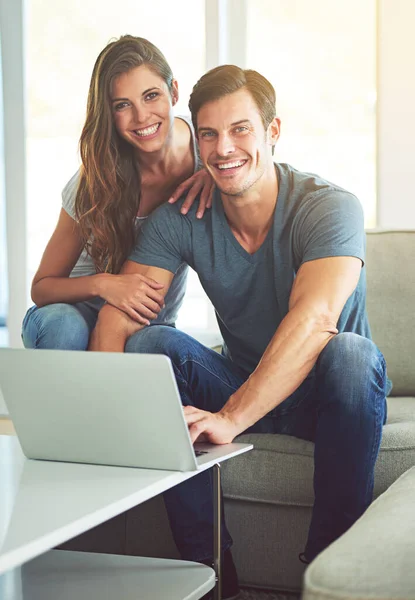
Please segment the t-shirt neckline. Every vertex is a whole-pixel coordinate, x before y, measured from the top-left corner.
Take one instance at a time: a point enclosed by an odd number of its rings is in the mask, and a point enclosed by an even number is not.
[[[264,253],[268,247],[274,235],[274,229],[278,218],[278,214],[281,210],[280,205],[282,204],[281,200],[283,196],[282,192],[281,177],[281,173],[276,163],[275,167],[278,180],[278,191],[277,200],[273,215],[273,221],[269,230],[261,246],[251,255],[238,241],[233,233],[227,220],[222,201],[220,196],[220,192],[218,188],[215,189],[215,197],[213,205],[217,207],[219,217],[225,235],[234,247],[243,258],[250,263],[256,263],[261,260]]]

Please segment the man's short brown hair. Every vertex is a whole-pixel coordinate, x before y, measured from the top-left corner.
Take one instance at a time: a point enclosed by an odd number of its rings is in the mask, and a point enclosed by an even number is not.
[[[241,89],[247,89],[253,98],[258,108],[265,130],[276,116],[276,100],[275,91],[271,83],[263,76],[254,70],[246,70],[234,65],[223,65],[210,70],[200,78],[193,88],[188,105],[190,110],[194,127],[197,134],[197,115],[202,106],[209,102],[217,100],[225,96],[233,93]]]

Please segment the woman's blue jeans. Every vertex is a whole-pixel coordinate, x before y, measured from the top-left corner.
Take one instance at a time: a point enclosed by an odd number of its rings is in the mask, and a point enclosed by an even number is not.
[[[98,315],[98,311],[85,302],[73,304],[59,303],[47,305],[43,307],[32,306],[27,312],[24,318],[22,328],[22,340],[26,348],[73,350],[87,350],[90,334],[95,326]]]
[[[344,532],[361,516],[372,500],[375,464],[381,440],[382,427],[386,420],[386,368],[383,356],[372,341],[352,333],[341,333],[334,337],[321,353],[313,371],[293,394],[250,428],[248,432],[284,434],[315,442],[315,463],[314,482],[315,500],[305,553],[306,559],[311,560]],[[155,325],[146,328],[128,339],[125,351],[137,353],[160,353],[170,356],[183,403],[214,412],[218,411],[249,376],[227,358],[207,348],[186,334],[171,327]],[[197,561],[211,558],[213,550],[212,476],[208,470],[165,493],[165,501],[174,538],[183,558]],[[96,322],[97,312],[83,302],[74,305],[56,304],[40,308],[32,307],[24,318],[22,337],[26,347],[83,350],[87,348],[89,335]],[[224,524],[222,542],[224,550],[231,546],[232,540]]]

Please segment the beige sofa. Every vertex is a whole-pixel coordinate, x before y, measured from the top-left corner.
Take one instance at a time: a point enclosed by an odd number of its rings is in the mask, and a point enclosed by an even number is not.
[[[301,588],[304,569],[297,556],[304,549],[313,501],[313,443],[282,435],[242,435],[239,440],[253,442],[255,449],[223,466],[223,481],[227,522],[234,539],[233,553],[242,584],[259,587],[298,592]],[[384,429],[382,445],[376,469],[375,497],[379,496],[401,475],[415,464],[415,269],[412,263],[415,257],[415,231],[374,231],[367,234],[367,247],[368,311],[374,339],[386,357],[389,375],[395,384],[388,405],[388,422]],[[117,518],[105,526],[84,535],[66,546],[91,550],[162,556],[175,556],[176,552],[169,531],[161,498],[156,499]]]
[[[374,501],[362,517],[342,536],[314,560],[305,572],[303,600],[415,600],[415,594],[415,466],[407,471],[385,492]]]

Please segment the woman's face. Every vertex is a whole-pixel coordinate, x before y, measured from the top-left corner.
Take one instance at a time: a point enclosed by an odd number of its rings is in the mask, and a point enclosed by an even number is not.
[[[143,65],[121,75],[114,81],[111,92],[111,100],[113,117],[116,128],[121,137],[141,152],[155,152],[161,149],[166,142],[173,123],[173,115],[172,106],[177,102],[178,96],[177,81],[173,82],[172,94],[168,89],[167,85],[162,78],[147,67]]]

